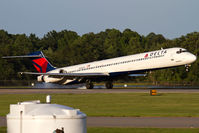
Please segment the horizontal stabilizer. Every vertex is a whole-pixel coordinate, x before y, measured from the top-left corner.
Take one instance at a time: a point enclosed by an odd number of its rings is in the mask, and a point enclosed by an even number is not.
[[[6,59],[13,58],[33,58],[42,57],[42,55],[24,55],[20,56],[3,56],[2,58]]]
[[[5,56],[1,57],[4,59],[8,59],[23,58],[28,58],[33,61],[32,62],[32,63],[34,67],[35,67],[37,71],[41,73],[45,73],[55,69],[57,69],[51,65],[49,61],[48,63],[48,61],[43,54],[42,51],[37,51],[32,53],[31,53],[27,55],[11,56]]]

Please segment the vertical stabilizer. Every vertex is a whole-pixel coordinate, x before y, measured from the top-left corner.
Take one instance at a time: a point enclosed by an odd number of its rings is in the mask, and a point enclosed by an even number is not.
[[[31,57],[32,55],[32,62],[37,71],[41,73],[45,73],[47,72],[55,69],[56,68],[52,66],[45,57],[41,51],[37,51],[37,52],[30,53],[29,56]]]

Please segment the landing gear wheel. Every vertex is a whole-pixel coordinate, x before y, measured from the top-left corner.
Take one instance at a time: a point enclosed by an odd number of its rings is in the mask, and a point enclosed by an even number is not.
[[[111,83],[110,81],[105,83],[105,87],[108,89],[112,89],[113,87],[112,81]]]
[[[94,86],[92,82],[88,83],[86,83],[86,88],[89,89],[93,89]]]
[[[190,71],[189,70],[189,68],[191,65],[186,64],[185,67],[186,72]]]

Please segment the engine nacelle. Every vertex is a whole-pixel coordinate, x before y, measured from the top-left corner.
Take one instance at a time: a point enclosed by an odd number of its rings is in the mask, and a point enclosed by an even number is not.
[[[37,77],[37,81],[40,82],[52,83],[63,84],[67,83],[67,81],[68,79],[63,77],[61,78],[56,78],[42,75],[41,75]]]
[[[37,76],[37,81],[40,82],[45,82],[44,77],[43,75],[39,75],[41,76]]]
[[[64,77],[61,77],[59,78],[46,75],[41,75],[37,77],[37,81],[39,82],[54,83],[61,84],[65,84],[71,80],[68,81],[68,79]],[[59,73],[67,73],[67,71],[63,69],[61,69],[60,68]]]

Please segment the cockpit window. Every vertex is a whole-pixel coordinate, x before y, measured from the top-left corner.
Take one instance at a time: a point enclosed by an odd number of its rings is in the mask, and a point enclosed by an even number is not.
[[[185,49],[180,49],[175,53],[179,54],[183,52],[187,52],[187,50]]]

